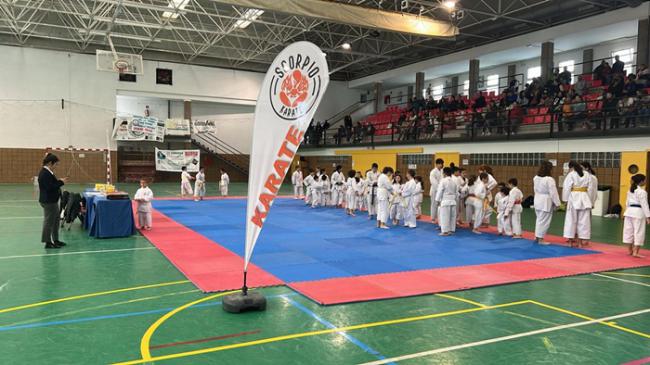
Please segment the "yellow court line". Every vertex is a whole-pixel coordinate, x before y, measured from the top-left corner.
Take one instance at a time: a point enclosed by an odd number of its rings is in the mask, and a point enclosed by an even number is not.
[[[149,362],[167,360],[210,353],[239,348],[289,340],[326,334],[350,331],[375,327],[399,324],[444,317],[487,310],[508,307],[530,303],[529,300],[521,301],[489,306],[472,308],[447,312],[395,319],[361,324],[342,327],[284,335],[268,338],[233,344],[190,351],[128,361],[113,364],[115,365],[128,365],[141,364]],[[165,320],[184,309],[196,303],[193,302],[181,307],[165,319]]]
[[[591,321],[595,320],[594,318],[561,308],[550,305],[532,300],[530,300],[530,303],[546,308],[573,316],[583,319]],[[629,333],[637,335],[645,338],[650,339],[650,334],[648,334],[621,326],[615,324],[611,322],[599,321],[600,324],[623,331]]]
[[[480,307],[487,307],[487,305],[467,299],[450,295],[449,294],[445,294],[439,293],[441,294],[434,294],[437,296],[457,301],[463,302]]]
[[[603,274],[615,275],[626,276],[641,277],[650,278],[650,275],[642,274],[627,273],[611,272],[603,272]]]
[[[58,303],[89,298],[94,297],[139,290],[162,287],[187,283],[189,283],[189,280],[180,280],[182,281],[177,281],[154,284],[132,287],[99,292],[92,293],[62,298],[40,302],[2,309],[0,309],[0,314],[48,305]]]
[[[237,292],[238,291],[230,291],[228,292],[224,292],[208,296],[194,301],[181,306],[167,313],[161,317],[148,328],[143,336],[141,340],[140,347],[142,359],[146,360],[151,359],[150,346],[150,341],[153,334],[157,329],[161,325],[171,317],[187,308],[200,303],[216,298]]]

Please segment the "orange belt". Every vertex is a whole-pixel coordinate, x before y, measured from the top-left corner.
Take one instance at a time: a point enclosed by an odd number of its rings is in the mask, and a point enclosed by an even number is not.
[[[586,187],[574,187],[570,189],[572,190],[570,191],[575,192],[588,192],[588,188]]]

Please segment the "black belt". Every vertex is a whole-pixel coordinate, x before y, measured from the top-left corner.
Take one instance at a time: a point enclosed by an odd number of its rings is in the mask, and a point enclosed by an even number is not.
[[[639,204],[630,204],[629,207],[634,207],[639,208],[643,207]]]

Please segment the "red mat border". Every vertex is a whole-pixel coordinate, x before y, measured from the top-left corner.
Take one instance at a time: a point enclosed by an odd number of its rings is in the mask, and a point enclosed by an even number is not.
[[[351,277],[287,283],[252,263],[249,267],[249,287],[261,287],[287,285],[318,304],[331,305],[423,295],[577,275],[595,272],[650,266],[650,258],[631,258],[624,247],[600,243],[591,243],[590,249],[600,252],[594,254],[465,266],[357,276]],[[157,210],[153,209],[154,228],[150,231],[141,230],[142,234],[180,271],[203,292],[216,292],[240,288],[243,263],[243,258],[219,244],[177,222]],[[565,245],[565,238],[558,236],[548,235],[547,240],[554,244]],[[205,200],[214,200],[246,199],[242,196],[212,196]],[[496,227],[492,226],[481,231],[489,234],[496,234]],[[523,232],[524,239],[534,239],[534,232]],[[430,217],[422,215],[420,221],[430,224]],[[157,200],[190,200],[171,197]],[[278,198],[290,199],[294,196],[279,196]],[[219,270],[206,270],[206,266]]]

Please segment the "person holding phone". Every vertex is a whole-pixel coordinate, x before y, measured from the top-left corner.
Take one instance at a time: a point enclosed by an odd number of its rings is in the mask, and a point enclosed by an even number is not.
[[[55,168],[59,161],[58,157],[54,154],[48,153],[43,160],[43,166],[38,176],[39,194],[39,202],[44,212],[44,218],[42,232],[42,241],[45,245],[45,249],[57,249],[66,245],[64,242],[60,241],[58,236],[60,219],[59,212],[59,200],[61,196],[61,188],[67,180],[67,176],[60,179],[55,176],[54,172]]]

